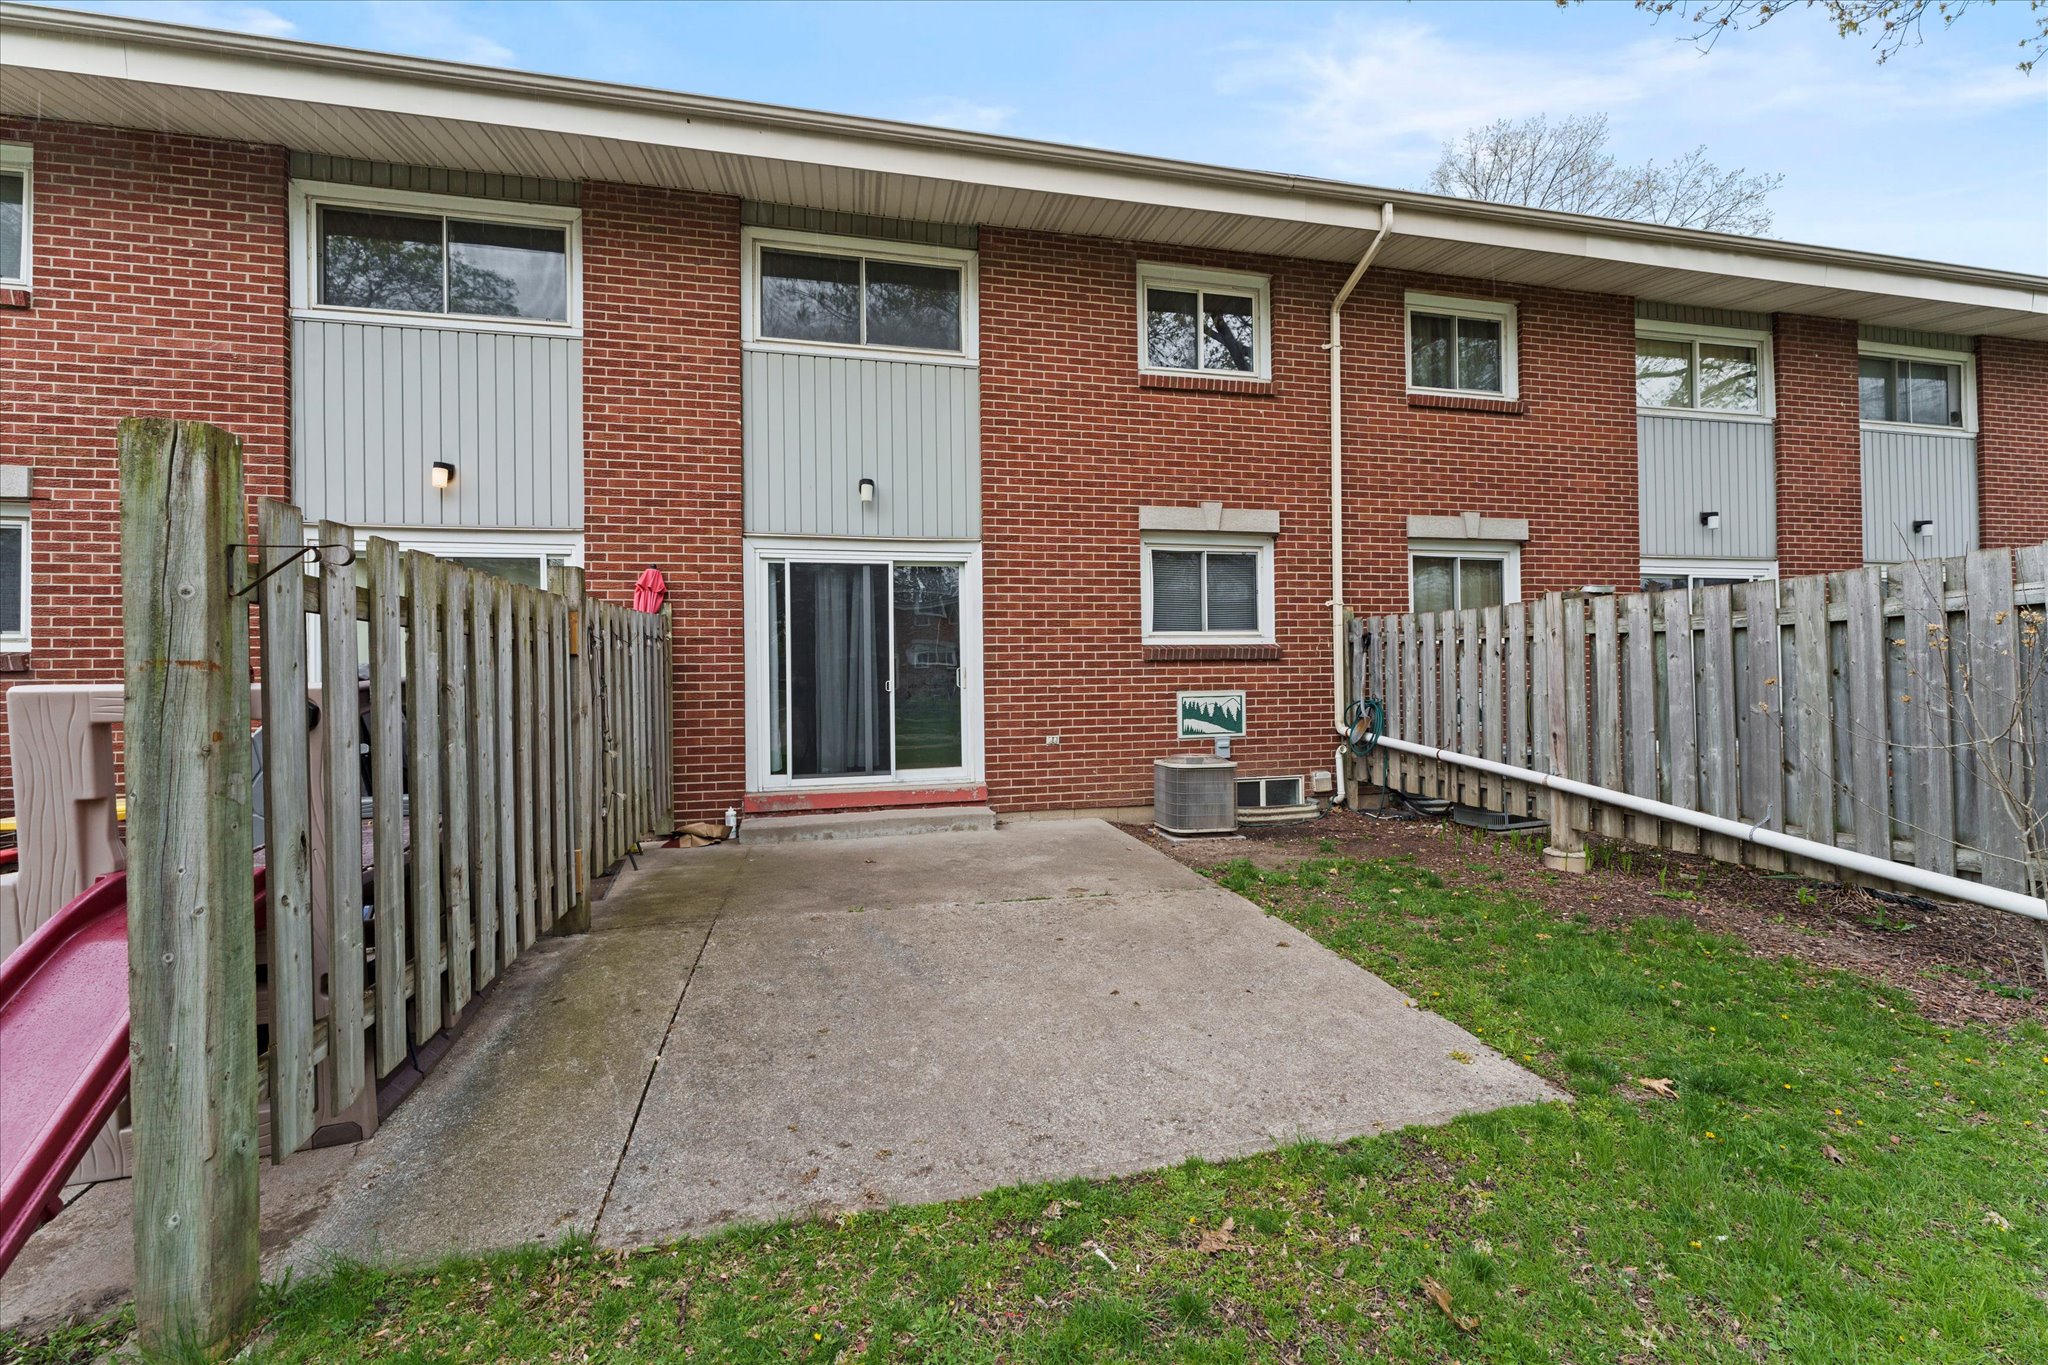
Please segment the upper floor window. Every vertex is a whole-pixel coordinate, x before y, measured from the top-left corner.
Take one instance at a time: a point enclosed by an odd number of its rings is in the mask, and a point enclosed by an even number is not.
[[[973,253],[961,249],[750,230],[747,236],[750,280],[747,341],[872,351],[904,351],[963,357],[973,354]]]
[[[1973,358],[1966,353],[1865,344],[1859,359],[1859,403],[1861,420],[1867,423],[1903,424],[1965,430],[1975,428]]]
[[[1149,372],[1200,374],[1261,380],[1270,378],[1269,345],[1269,281],[1265,276],[1144,263],[1137,272],[1140,301],[1140,369]]]
[[[1271,643],[1274,638],[1272,540],[1268,537],[1230,534],[1175,533],[1145,535],[1143,550],[1143,637],[1146,643]]]
[[[1505,301],[1461,299],[1413,293],[1406,296],[1409,389],[1512,399],[1518,395],[1517,306]]]
[[[300,307],[424,315],[489,324],[571,325],[577,308],[577,210],[560,206],[520,204],[344,186],[303,185],[294,201],[303,255],[295,275],[295,300]]]
[[[31,222],[32,200],[32,149],[16,144],[0,144],[0,285],[24,286],[28,283],[32,240]]]
[[[1765,415],[1769,409],[1769,340],[1761,335],[1711,328],[1681,329],[1641,324],[1636,341],[1636,386],[1638,407],[1715,414]]]

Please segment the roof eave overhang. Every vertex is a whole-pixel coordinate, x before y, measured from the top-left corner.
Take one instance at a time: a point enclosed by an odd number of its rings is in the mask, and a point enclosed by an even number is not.
[[[608,180],[721,193],[809,207],[1328,260],[1355,258],[1378,226],[1381,203],[1397,206],[1383,266],[1762,312],[1802,312],[1931,331],[2048,338],[2048,278],[1493,205],[1367,187],[543,76],[536,76],[90,15],[0,5],[0,112],[292,146],[296,150],[574,180]]]

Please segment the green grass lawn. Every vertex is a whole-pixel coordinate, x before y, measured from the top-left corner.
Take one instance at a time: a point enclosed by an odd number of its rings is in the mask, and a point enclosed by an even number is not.
[[[1673,920],[1594,929],[1502,892],[1451,888],[1409,863],[1327,860],[1270,872],[1234,863],[1216,877],[1572,1091],[1574,1104],[1523,1108],[1341,1146],[1306,1145],[1226,1164],[1191,1163],[1138,1178],[1014,1189],[959,1203],[745,1231],[625,1257],[574,1244],[394,1275],[351,1268],[271,1294],[257,1360],[1159,1360],[1728,1361],[2048,1361],[2048,1032],[2032,1023],[2007,1040],[1942,1029],[1915,1015],[1900,995],[1852,977],[1752,955]],[[1668,1078],[1677,1097],[1660,1099],[1636,1083]],[[1449,1314],[1423,1288],[1432,1279],[1449,1292]]]

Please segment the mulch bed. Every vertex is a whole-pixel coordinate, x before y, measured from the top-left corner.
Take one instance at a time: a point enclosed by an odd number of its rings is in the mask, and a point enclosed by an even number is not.
[[[1245,857],[1266,868],[1314,857],[1409,858],[1455,885],[1504,888],[1598,923],[1619,924],[1645,915],[1684,918],[1707,930],[1734,936],[1755,952],[1858,973],[1906,992],[1928,1018],[1948,1026],[1977,1025],[2003,1032],[2026,1019],[2048,1022],[2048,974],[2044,974],[2041,935],[2034,922],[1983,908],[1876,894],[1871,891],[1712,862],[1703,858],[1617,842],[1584,877],[1546,871],[1526,834],[1519,848],[1506,837],[1451,826],[1445,820],[1395,820],[1338,810],[1318,821],[1245,831],[1239,839],[1167,840],[1146,826],[1120,828],[1196,869]]]

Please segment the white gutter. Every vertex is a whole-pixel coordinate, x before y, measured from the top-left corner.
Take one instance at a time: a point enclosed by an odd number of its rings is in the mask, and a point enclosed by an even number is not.
[[[1383,736],[1377,745],[1398,752],[1449,763],[1694,828],[1951,899],[1976,904],[2048,923],[2048,900],[1979,883],[1726,818],[1705,814],[1656,800],[1508,764]]]
[[[1329,311],[1329,369],[1331,592],[1329,602],[1331,617],[1333,702],[1332,727],[1342,734],[1345,730],[1346,672],[1348,645],[1344,623],[1345,591],[1344,558],[1343,409],[1342,327],[1341,310],[1391,234],[1395,208],[1390,201],[1380,205],[1380,225],[1377,233],[1334,298]],[[1344,782],[1337,783],[1338,800],[1346,790]]]

